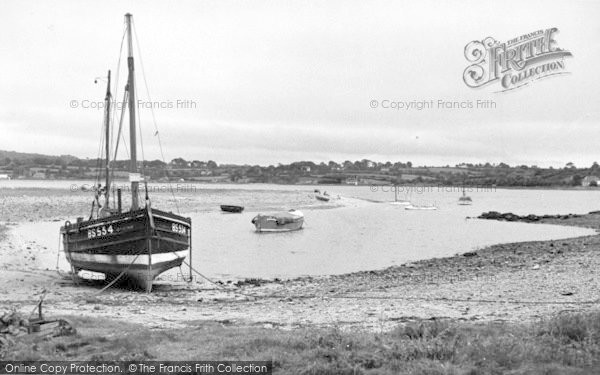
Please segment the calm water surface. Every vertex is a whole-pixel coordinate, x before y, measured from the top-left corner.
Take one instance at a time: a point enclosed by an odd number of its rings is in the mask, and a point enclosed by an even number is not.
[[[390,186],[317,186],[340,198],[328,204],[314,200],[313,186],[287,186],[259,184],[245,185],[206,185],[198,184],[177,193],[182,214],[191,216],[193,224],[193,265],[201,272],[208,276],[221,279],[232,279],[250,277],[273,278],[286,278],[304,275],[323,275],[377,269],[421,259],[448,256],[498,243],[566,238],[594,233],[590,230],[570,227],[465,219],[491,210],[521,214],[547,214],[584,213],[600,209],[600,191],[487,189],[467,192],[473,199],[473,206],[460,206],[456,204],[461,193],[458,189],[430,187],[418,189],[402,188],[398,198],[410,200],[418,204],[435,204],[440,208],[436,211],[407,211],[403,207],[389,204],[395,197]],[[305,214],[304,230],[285,233],[256,233],[250,221],[257,213],[299,207]],[[15,236],[23,241],[34,240],[52,249],[57,248],[59,223],[25,223],[15,230]],[[1,181],[0,187],[42,187],[60,189],[68,188],[73,181]],[[242,214],[221,213],[219,204],[240,204],[247,207]],[[185,211],[187,205],[197,208],[191,213]]]

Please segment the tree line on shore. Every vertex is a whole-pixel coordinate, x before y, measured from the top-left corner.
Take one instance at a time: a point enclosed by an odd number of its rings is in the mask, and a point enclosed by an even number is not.
[[[600,173],[600,166],[595,161],[591,167],[579,168],[569,161],[561,168],[529,166],[525,165],[511,166],[505,163],[492,164],[488,163],[463,163],[452,166],[415,166],[410,161],[402,162],[377,162],[365,159],[353,161],[347,160],[340,163],[335,161],[323,162],[301,161],[290,163],[265,166],[255,165],[218,164],[214,161],[186,160],[180,157],[166,163],[160,160],[154,160],[139,162],[139,169],[152,180],[181,179],[188,181],[254,183],[289,183],[363,184],[378,183],[427,185],[512,186],[597,186]],[[52,156],[0,151],[0,175],[12,178],[69,179],[82,179],[93,177],[102,171],[104,164],[103,159],[81,159],[70,155]],[[115,172],[115,178],[125,178],[129,167],[129,160],[117,160],[110,165]]]

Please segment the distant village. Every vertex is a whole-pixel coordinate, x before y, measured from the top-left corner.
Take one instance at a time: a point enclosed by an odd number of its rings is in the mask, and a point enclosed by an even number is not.
[[[357,161],[345,161],[340,163],[333,161],[316,163],[311,161],[304,161],[266,166],[250,165],[218,164],[214,161],[186,160],[182,158],[176,158],[167,163],[159,160],[139,162],[139,169],[148,181],[181,181],[211,183],[264,183],[287,184],[347,184],[351,185],[384,184],[442,185],[447,186],[547,186],[570,186],[597,187],[600,179],[600,166],[596,163],[586,168],[578,168],[571,162],[560,168],[540,168],[536,166],[510,166],[504,163],[494,164],[475,164],[463,163],[452,166],[415,166],[410,162],[377,162],[365,159]],[[104,171],[104,162],[100,159],[82,159],[72,156],[51,156],[4,151],[0,151],[0,179],[80,179],[94,179]],[[120,160],[113,163],[111,172],[114,179],[126,180],[129,176],[127,160]]]

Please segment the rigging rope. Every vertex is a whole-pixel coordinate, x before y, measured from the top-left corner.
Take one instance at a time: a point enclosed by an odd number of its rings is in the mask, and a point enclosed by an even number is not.
[[[116,150],[115,143],[118,143],[119,138],[120,134],[120,130],[116,137],[114,135],[114,130],[115,122],[118,112],[118,106],[116,100],[112,109],[112,114],[110,117],[112,118],[110,136],[111,134],[110,145],[111,149],[115,150],[115,154],[110,163],[111,167],[116,160],[116,156],[117,152]],[[114,90],[114,97],[117,98],[118,97],[119,83],[120,77],[121,61],[123,46],[127,29],[124,21],[123,30],[123,34],[121,40],[117,62],[115,75]],[[113,208],[116,207],[116,201],[115,192],[116,188],[115,184],[111,184]],[[110,167],[111,177],[111,181],[114,181],[114,168]]]
[[[58,244],[58,248],[56,266],[56,271],[60,277],[66,277],[65,275],[61,273],[59,266],[59,264],[61,249],[62,237],[61,233],[59,233]]]
[[[165,173],[171,194],[177,210],[177,213],[180,214],[179,206],[176,198],[174,192],[170,179],[168,175],[168,165],[166,162],[163,149],[160,135],[157,124],[153,106],[151,104],[150,109],[151,115],[155,131],[154,135],[157,137],[160,152],[162,160],[165,165]],[[132,27],[140,62],[140,66],[142,71],[142,76],[144,83],[148,100],[152,104],[151,95],[150,97],[149,88],[146,79],[145,71],[143,62],[142,57],[140,44],[138,40],[136,29],[135,27]],[[132,19],[132,26],[134,21]]]
[[[122,136],[122,127],[125,113],[124,109],[121,112],[119,123],[118,131],[115,143],[113,158],[113,162],[116,162],[120,143],[120,140]],[[124,91],[123,101],[122,108],[126,107],[127,100],[128,96],[128,91]],[[123,141],[124,146],[126,147],[126,143],[127,142]],[[128,149],[127,151],[126,149],[127,153],[128,155]]]
[[[124,25],[123,35],[122,36],[117,63],[117,68],[115,73],[114,92],[114,97],[117,97],[118,95],[121,61],[123,46],[126,34],[126,26]],[[112,119],[112,123],[114,127],[114,125],[118,111],[117,105],[113,108]],[[113,139],[111,139],[111,146],[113,146]]]
[[[96,201],[99,204],[98,196],[99,198],[99,189],[97,188],[100,182],[101,175],[102,171],[101,165],[102,157],[102,151],[104,147],[105,135],[104,126],[100,126],[101,134],[98,151],[96,160],[95,175],[95,180],[93,189],[94,195],[94,199],[92,203],[92,208],[90,214],[90,219],[92,218],[94,211]],[[102,122],[104,125],[104,120]]]
[[[145,168],[144,164],[146,159],[145,158],[144,145],[142,132],[141,121],[141,111],[138,111],[137,121],[140,143],[142,156],[141,167],[142,176],[144,176],[144,181],[146,181]],[[135,97],[138,98],[137,87],[134,87],[135,91]],[[142,198],[141,197],[140,195],[140,191],[138,188],[138,199]],[[146,188],[146,194],[147,192],[147,183],[145,184]]]

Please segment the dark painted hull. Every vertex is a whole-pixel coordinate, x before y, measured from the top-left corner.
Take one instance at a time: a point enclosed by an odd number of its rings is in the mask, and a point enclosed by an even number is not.
[[[472,203],[472,199],[470,197],[466,196],[463,196],[459,198],[459,200],[458,204],[461,205],[471,205]]]
[[[235,213],[241,213],[244,209],[244,207],[242,206],[228,205],[221,205],[220,207],[222,211],[226,212]]]
[[[164,271],[181,265],[189,249],[191,233],[191,219],[155,209],[149,210],[143,209],[93,220],[71,223],[67,222],[61,229],[62,238],[66,256],[75,271],[86,270],[103,273],[110,279],[122,273],[125,278],[148,291],[151,290],[154,278]]]

